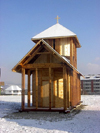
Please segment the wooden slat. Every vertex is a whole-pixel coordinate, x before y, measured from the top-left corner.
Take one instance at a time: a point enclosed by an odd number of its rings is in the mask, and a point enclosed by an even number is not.
[[[28,70],[28,107],[30,107],[30,70]]]
[[[49,109],[51,109],[51,67],[49,67]]]
[[[73,64],[73,40],[74,39],[70,38],[70,64],[74,65]]]
[[[38,109],[38,68],[36,68],[36,109]]]
[[[75,61],[76,65],[75,66],[77,70],[77,48],[75,48],[75,57],[76,63]],[[75,46],[76,46],[76,45],[75,44]]]
[[[32,106],[34,106],[34,70],[32,73]]]
[[[42,80],[42,70],[41,68],[40,75],[40,89],[41,93],[40,91],[41,99],[41,107],[43,107],[43,93]]]
[[[68,109],[70,106],[70,74],[68,69],[67,71],[67,103],[68,107],[67,105]]]
[[[59,80],[57,78],[57,97],[59,100],[59,89],[60,91],[59,86]]]
[[[70,71],[70,106],[72,106],[73,100],[73,71]]]
[[[23,66],[25,69],[29,69],[40,68],[46,68],[50,67],[55,68],[63,67],[62,64],[54,63],[36,63],[32,64],[28,64]]]
[[[78,73],[78,80],[79,92],[79,103],[81,99],[81,92],[80,79],[80,75]]]
[[[64,97],[63,98],[64,106],[64,110],[67,110],[67,84],[66,86],[67,81],[66,78],[67,80],[66,67],[67,66],[63,66],[63,93]]]
[[[55,72],[53,70],[53,107],[55,107]]]
[[[25,70],[26,69],[22,68],[22,110],[24,110],[25,106]]]

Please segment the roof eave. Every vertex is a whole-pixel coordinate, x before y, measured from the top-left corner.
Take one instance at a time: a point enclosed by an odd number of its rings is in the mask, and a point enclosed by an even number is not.
[[[48,39],[61,38],[74,37],[76,37],[76,35],[71,35],[67,36],[57,36],[45,37],[35,38],[31,38],[32,41],[44,39]]]

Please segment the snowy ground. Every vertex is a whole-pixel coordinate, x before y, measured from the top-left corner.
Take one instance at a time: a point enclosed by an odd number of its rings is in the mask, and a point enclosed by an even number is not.
[[[38,112],[39,113],[33,112],[26,113],[28,112],[19,113],[18,111],[20,108],[20,100],[21,100],[20,96],[0,96],[0,133],[26,133],[24,132],[33,133],[75,133],[100,133],[100,95],[86,95],[82,96],[82,98],[83,103],[82,110],[79,109],[69,114],[50,113]]]

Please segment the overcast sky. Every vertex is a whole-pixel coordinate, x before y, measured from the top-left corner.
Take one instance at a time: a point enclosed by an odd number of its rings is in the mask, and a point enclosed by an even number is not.
[[[32,37],[53,25],[56,24],[56,19],[54,18],[58,15],[60,18],[59,23],[73,32],[76,33],[82,47],[77,49],[78,69],[83,75],[90,74],[100,74],[100,0],[0,0],[0,60],[1,76],[0,80],[4,81],[7,85],[8,83],[13,84],[20,84],[21,82],[21,74],[15,73],[10,70],[23,58],[23,57],[34,45],[35,44],[31,41],[31,37]]]

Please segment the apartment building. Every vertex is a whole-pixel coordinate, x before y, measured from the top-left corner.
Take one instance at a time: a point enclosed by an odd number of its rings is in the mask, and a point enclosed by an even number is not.
[[[82,94],[100,94],[100,74],[94,75],[95,74],[90,74],[86,76],[83,76],[86,78],[81,77],[81,86]]]

